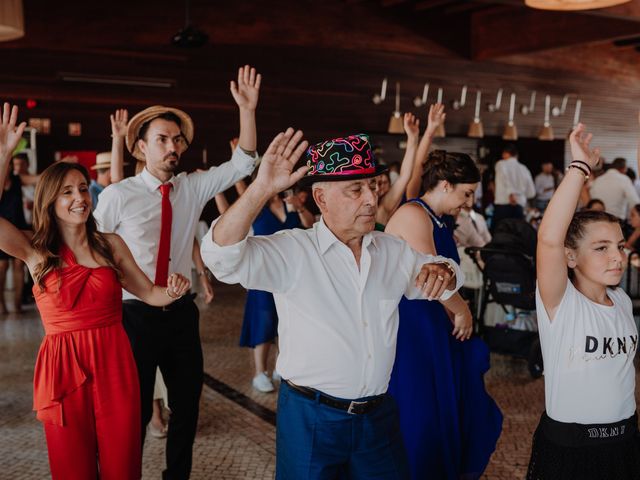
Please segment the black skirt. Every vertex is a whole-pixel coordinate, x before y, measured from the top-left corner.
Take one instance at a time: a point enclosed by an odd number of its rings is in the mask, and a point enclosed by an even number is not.
[[[595,424],[591,425],[557,422],[544,413],[534,434],[531,458],[526,479],[533,480],[577,479],[584,480],[623,480],[640,479],[640,438],[638,431],[636,414],[625,420],[610,424]]]

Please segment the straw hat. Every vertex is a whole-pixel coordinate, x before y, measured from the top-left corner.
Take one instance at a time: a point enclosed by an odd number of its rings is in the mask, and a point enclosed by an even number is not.
[[[170,112],[176,115],[181,120],[181,131],[186,139],[188,144],[191,144],[194,136],[194,126],[191,117],[181,110],[174,108],[157,105],[148,108],[138,113],[131,118],[127,127],[126,144],[128,150],[135,158],[141,161],[146,161],[145,156],[140,150],[137,144],[140,128],[145,124],[165,113]]]
[[[89,169],[93,170],[106,169],[110,168],[111,164],[111,152],[101,152],[96,155],[96,164]],[[125,166],[129,164],[125,161],[123,164]]]

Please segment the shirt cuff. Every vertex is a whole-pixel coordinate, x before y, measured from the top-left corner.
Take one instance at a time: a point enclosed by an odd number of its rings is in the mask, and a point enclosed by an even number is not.
[[[459,265],[453,260],[448,258],[440,257],[442,259],[435,263],[447,263],[453,268],[455,272],[456,284],[453,290],[445,290],[442,295],[440,300],[446,301],[452,296],[463,286],[465,278],[464,274],[461,269]]]
[[[214,220],[208,232],[203,238],[201,242],[201,255],[205,264],[209,269],[219,280],[231,283],[238,283],[226,278],[227,276],[237,271],[237,265],[241,262],[247,243],[247,237],[235,244],[224,246],[218,245],[213,239],[213,229],[220,217]]]
[[[258,157],[257,152],[252,156],[246,153],[240,148],[236,148],[233,153],[231,160],[232,165],[240,172],[246,176],[250,175],[256,167]]]

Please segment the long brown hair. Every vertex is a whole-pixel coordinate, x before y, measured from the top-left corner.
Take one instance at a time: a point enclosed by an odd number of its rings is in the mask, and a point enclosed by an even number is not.
[[[64,179],[69,172],[76,170],[82,174],[89,186],[90,180],[88,172],[82,165],[64,162],[59,162],[50,166],[43,172],[35,189],[33,217],[33,226],[34,234],[31,242],[33,247],[43,260],[34,269],[34,281],[44,291],[44,279],[48,273],[61,268],[62,264],[60,252],[63,242],[60,232],[55,211],[55,203],[64,185]],[[111,245],[103,234],[98,232],[96,222],[91,212],[85,224],[88,242],[90,249],[105,259],[108,265],[115,270],[120,279],[121,273],[115,262]]]

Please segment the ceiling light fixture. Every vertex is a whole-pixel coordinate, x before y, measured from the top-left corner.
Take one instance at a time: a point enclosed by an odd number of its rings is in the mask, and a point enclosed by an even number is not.
[[[8,41],[17,39],[24,36],[24,22],[22,0],[4,0],[0,2],[0,41]]]
[[[525,0],[526,5],[533,8],[546,10],[567,11],[586,10],[604,8],[610,7],[630,2],[632,0]]]
[[[389,122],[388,129],[388,133],[393,134],[400,134],[404,133],[404,128],[402,115],[400,111],[400,82],[396,82],[395,103],[395,110],[392,114]]]

